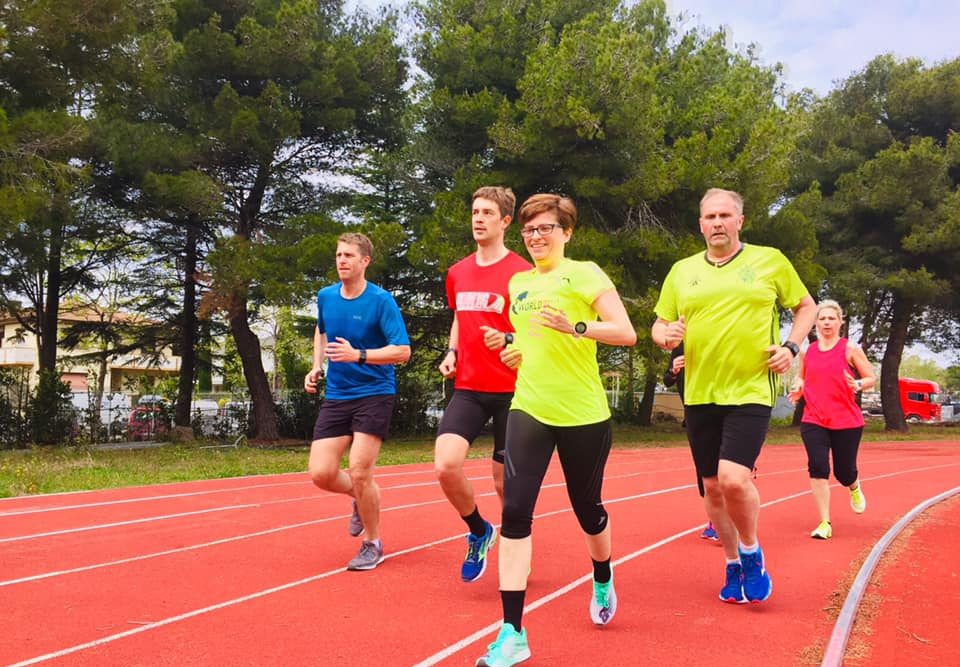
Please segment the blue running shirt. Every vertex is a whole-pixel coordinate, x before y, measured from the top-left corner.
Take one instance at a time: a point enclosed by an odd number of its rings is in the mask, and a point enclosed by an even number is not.
[[[317,295],[318,318],[317,325],[319,332],[326,335],[329,343],[339,337],[347,340],[356,349],[375,349],[390,345],[409,345],[409,339],[400,309],[390,293],[369,281],[362,295],[352,299],[346,299],[341,294],[342,282],[320,289]],[[327,370],[325,397],[334,400],[347,400],[378,395],[392,395],[396,393],[396,383],[394,366],[390,364],[382,365],[330,362]]]

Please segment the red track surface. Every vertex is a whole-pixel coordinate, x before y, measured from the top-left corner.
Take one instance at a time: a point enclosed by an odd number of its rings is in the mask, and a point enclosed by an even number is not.
[[[381,530],[388,559],[372,573],[344,572],[359,543],[345,534],[350,505],[344,498],[315,490],[304,475],[271,476],[0,500],[0,664],[103,665],[472,665],[491,639],[500,618],[495,556],[485,577],[471,586],[458,581],[465,528],[441,494],[429,465],[379,469],[383,509]],[[611,626],[598,630],[588,621],[589,561],[557,467],[552,466],[539,500],[534,528],[534,562],[524,622],[530,635],[533,665],[756,665],[793,667],[815,658],[834,622],[825,609],[869,549],[900,516],[923,500],[959,484],[960,442],[865,443],[859,461],[869,508],[862,517],[850,513],[846,492],[834,493],[834,538],[824,543],[807,537],[816,520],[800,446],[767,446],[760,460],[761,538],[774,585],[773,597],[763,605],[725,605],[716,598],[724,572],[721,548],[696,538],[704,520],[688,451],[684,448],[613,452],[603,492],[614,530],[615,577],[621,609]],[[467,463],[484,515],[497,518],[499,510],[485,460]],[[875,635],[877,647],[868,664],[882,666],[899,664]],[[960,603],[955,596],[940,611],[955,620]],[[952,537],[945,531],[931,535],[934,541]]]

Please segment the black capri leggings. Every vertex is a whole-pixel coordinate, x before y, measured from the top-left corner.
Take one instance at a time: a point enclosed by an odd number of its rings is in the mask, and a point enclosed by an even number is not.
[[[830,474],[830,455],[832,451],[834,475],[838,482],[844,486],[848,486],[858,479],[857,456],[863,428],[837,429],[829,429],[813,424],[801,423],[801,436],[807,453],[809,477],[813,479],[828,479]]]
[[[583,531],[591,536],[601,533],[607,524],[607,514],[602,504],[601,495],[604,470],[612,442],[612,433],[610,420],[588,425],[560,427],[543,424],[524,412],[512,409],[508,416],[504,476],[504,500],[501,533],[505,538],[520,539],[530,536],[535,505],[555,446],[566,480],[567,491],[572,507]]]

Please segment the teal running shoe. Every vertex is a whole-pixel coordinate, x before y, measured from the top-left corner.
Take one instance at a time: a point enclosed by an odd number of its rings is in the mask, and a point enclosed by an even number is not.
[[[606,583],[600,583],[595,580],[593,582],[593,594],[591,598],[589,610],[592,622],[597,625],[607,625],[613,618],[617,609],[617,596],[614,587],[612,573],[611,574],[611,580]]]
[[[531,654],[528,646],[526,630],[518,633],[512,624],[504,623],[495,641],[488,645],[487,653],[475,663],[476,667],[511,667],[530,658]]]

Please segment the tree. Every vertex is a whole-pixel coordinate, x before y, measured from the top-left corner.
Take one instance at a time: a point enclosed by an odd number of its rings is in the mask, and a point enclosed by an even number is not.
[[[483,12],[502,17],[479,22],[466,2],[435,3],[460,21],[458,25],[443,23],[420,43],[432,58],[420,59],[434,79],[426,110],[428,127],[444,122],[437,108],[448,109],[449,125],[431,132],[432,137],[449,138],[445,155],[460,150],[459,170],[449,193],[438,195],[435,213],[414,253],[428,246],[442,271],[461,252],[470,230],[458,220],[473,187],[490,182],[511,185],[521,199],[537,191],[568,193],[578,205],[579,221],[570,255],[600,262],[623,294],[642,341],[635,349],[611,357],[627,377],[630,393],[636,380],[651,395],[664,360],[647,338],[659,284],[675,260],[703,249],[696,227],[699,197],[711,185],[741,190],[748,202],[746,239],[761,242],[773,239],[795,262],[808,284],[817,284],[823,273],[814,260],[816,242],[810,222],[790,219],[787,211],[772,214],[787,182],[798,127],[794,101],[784,97],[778,69],[759,66],[752,49],[732,50],[723,32],[681,31],[660,0],[648,0],[634,4],[530,3],[521,13],[507,0],[483,4]],[[494,60],[498,35],[517,35],[518,21],[537,18],[519,43],[525,59]],[[466,51],[490,25],[489,43],[457,68],[450,53]],[[471,78],[502,62],[509,73],[488,88]],[[536,11],[563,6],[564,22],[543,21]],[[647,401],[637,419],[648,422],[652,402]],[[469,137],[459,147],[452,137]]]
[[[819,222],[818,237],[829,276],[824,290],[839,300],[862,325],[864,349],[882,351],[880,386],[886,426],[890,431],[908,429],[899,402],[897,380],[904,347],[922,337],[936,351],[953,340],[959,313],[957,267],[960,258],[960,138],[952,128],[960,127],[960,105],[952,93],[960,83],[960,59],[927,69],[917,60],[898,61],[891,56],[880,56],[813,106],[809,128],[802,141],[802,151],[796,172],[795,191],[804,191],[820,201],[813,214]]]
[[[213,231],[214,247],[205,260],[210,278],[201,313],[222,312],[229,324],[253,404],[256,438],[270,440],[278,436],[269,383],[261,362],[259,341],[251,327],[260,305],[269,298],[280,304],[303,300],[308,286],[303,257],[312,258],[319,243],[299,236],[294,243],[285,227],[294,216],[331,209],[327,197],[338,188],[328,177],[366,148],[392,135],[406,70],[394,38],[393,18],[343,20],[339,3],[319,3],[308,0],[233,1],[199,0],[174,3],[169,30],[159,30],[141,42],[142,67],[121,97],[127,126],[135,126],[156,145],[163,135],[183,142],[185,159],[147,163],[142,177],[167,178],[167,210],[177,206],[176,221],[188,235],[193,224]],[[190,182],[218,196],[214,212],[183,205]],[[185,292],[183,318],[192,316]]]

